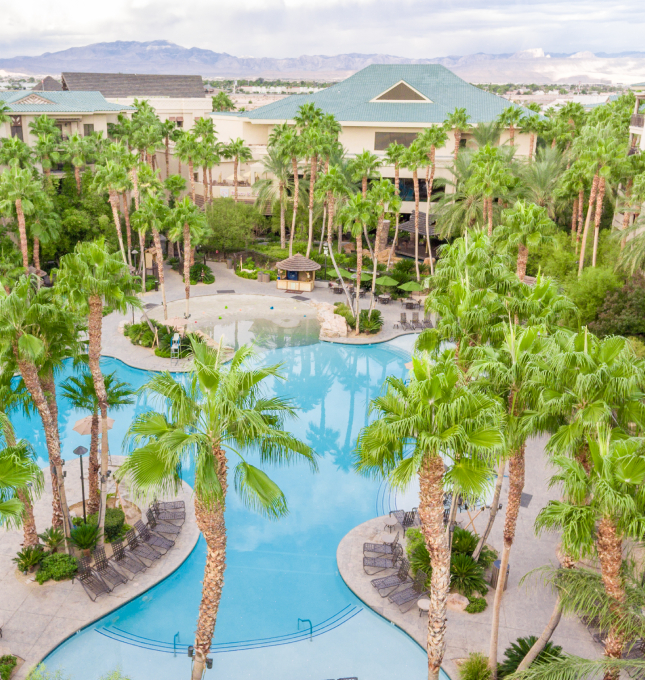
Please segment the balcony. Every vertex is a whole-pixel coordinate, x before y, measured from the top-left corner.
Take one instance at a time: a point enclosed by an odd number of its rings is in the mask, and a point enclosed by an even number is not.
[[[632,114],[630,122],[630,126],[636,128],[645,128],[645,114]]]

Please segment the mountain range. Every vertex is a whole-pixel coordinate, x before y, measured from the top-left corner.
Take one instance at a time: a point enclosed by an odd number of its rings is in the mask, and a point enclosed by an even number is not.
[[[307,55],[289,58],[266,58],[240,57],[199,48],[186,48],[166,40],[145,42],[121,41],[98,43],[35,56],[22,56],[0,59],[0,69],[8,73],[35,75],[58,75],[62,71],[186,74],[197,74],[207,77],[254,77],[298,79],[341,79],[371,64],[442,64],[469,82],[568,83],[632,83],[645,80],[645,52],[632,51],[615,54],[583,52],[571,53],[546,53],[540,48],[505,54],[476,54],[423,59],[413,59],[383,54]]]

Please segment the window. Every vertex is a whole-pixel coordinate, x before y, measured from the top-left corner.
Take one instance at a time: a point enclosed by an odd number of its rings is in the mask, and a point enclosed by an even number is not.
[[[375,132],[375,139],[374,150],[386,150],[390,143],[398,143],[404,145],[407,149],[416,138],[417,134],[408,132]]]
[[[91,135],[94,131],[94,124],[88,123],[90,124],[84,124],[83,127],[83,135],[86,137]]]
[[[399,82],[370,101],[377,102],[405,102],[409,103],[414,102],[422,102],[431,103],[429,99],[419,92],[403,81]]]
[[[22,119],[21,116],[14,116],[12,115],[10,120],[11,134],[12,137],[16,137],[23,141]]]
[[[198,176],[198,172],[194,172],[193,175],[194,173],[194,181],[197,182],[199,181]]]
[[[414,202],[415,198],[414,193],[414,183],[412,178],[399,178],[399,185],[400,197],[402,201],[407,201]],[[427,191],[425,179],[418,179],[419,187],[419,198],[421,202],[427,201]],[[391,177],[390,181],[395,181]]]

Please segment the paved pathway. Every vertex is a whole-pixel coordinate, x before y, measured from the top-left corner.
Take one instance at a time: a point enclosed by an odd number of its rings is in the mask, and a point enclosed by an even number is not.
[[[511,554],[509,584],[502,600],[498,654],[500,660],[509,644],[521,636],[540,635],[552,612],[556,597],[549,590],[533,581],[531,586],[520,586],[519,581],[529,571],[547,563],[557,564],[555,552],[558,541],[556,536],[549,534],[536,538],[533,528],[536,515],[548,500],[558,498],[557,490],[548,490],[547,482],[550,475],[544,453],[545,439],[534,439],[527,446],[525,492],[532,496],[527,507],[521,507],[515,543]],[[337,562],[341,576],[353,592],[371,608],[403,629],[425,648],[427,633],[427,616],[420,613],[416,606],[403,614],[385,598],[380,597],[362,568],[362,546],[364,542],[379,540],[384,528],[384,517],[371,520],[356,527],[343,538],[337,550]],[[455,660],[465,658],[470,652],[478,651],[488,654],[494,592],[491,588],[486,598],[490,606],[480,614],[448,611],[447,646],[443,667],[454,680],[459,677]],[[594,642],[586,627],[577,619],[563,617],[552,639],[567,652],[588,658],[595,658],[602,655],[602,646]],[[503,506],[497,517],[488,543],[501,553],[503,523],[508,491],[508,478],[504,482],[501,499]],[[474,521],[480,531],[489,517],[487,510]],[[465,512],[457,515],[458,522],[464,526],[470,521]],[[378,577],[392,572],[382,572]]]
[[[71,635],[129,601],[163,580],[182,564],[196,545],[199,535],[194,516],[191,488],[184,482],[178,497],[186,502],[186,520],[173,548],[143,572],[137,575],[126,584],[117,586],[113,592],[97,598],[96,603],[90,600],[79,581],[47,582],[42,586],[19,573],[12,559],[20,549],[23,539],[22,531],[3,531],[0,543],[0,625],[3,629],[3,636],[0,640],[0,654],[9,652],[23,658],[25,662],[11,679],[22,680],[34,666]],[[45,475],[45,491],[34,507],[37,530],[42,531],[51,524],[51,478],[47,469]],[[66,460],[66,489],[70,506],[81,501],[79,460]],[[113,462],[118,465],[121,456],[112,456]],[[87,491],[87,470],[85,466],[86,486]],[[113,491],[111,482],[109,492]]]

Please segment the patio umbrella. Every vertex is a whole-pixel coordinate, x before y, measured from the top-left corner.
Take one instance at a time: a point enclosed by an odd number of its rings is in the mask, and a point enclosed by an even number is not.
[[[91,433],[92,416],[86,416],[75,423],[73,430],[82,435],[90,435]],[[108,430],[112,428],[114,423],[114,419],[107,417],[107,428]],[[101,419],[99,415],[99,433],[101,430]]]
[[[352,273],[342,268],[338,268],[338,272],[342,278],[352,278]]]
[[[412,291],[423,291],[423,286],[419,283],[415,281],[409,281],[405,283],[398,286],[400,289],[411,292]]]
[[[398,285],[398,281],[397,281],[390,277],[386,275],[376,278],[376,284],[379,285],[389,287],[393,286]]]
[[[370,281],[371,281],[372,277],[372,275],[365,272],[361,272],[361,282]],[[358,274],[354,273],[350,275],[352,279],[355,280],[357,275]]]

